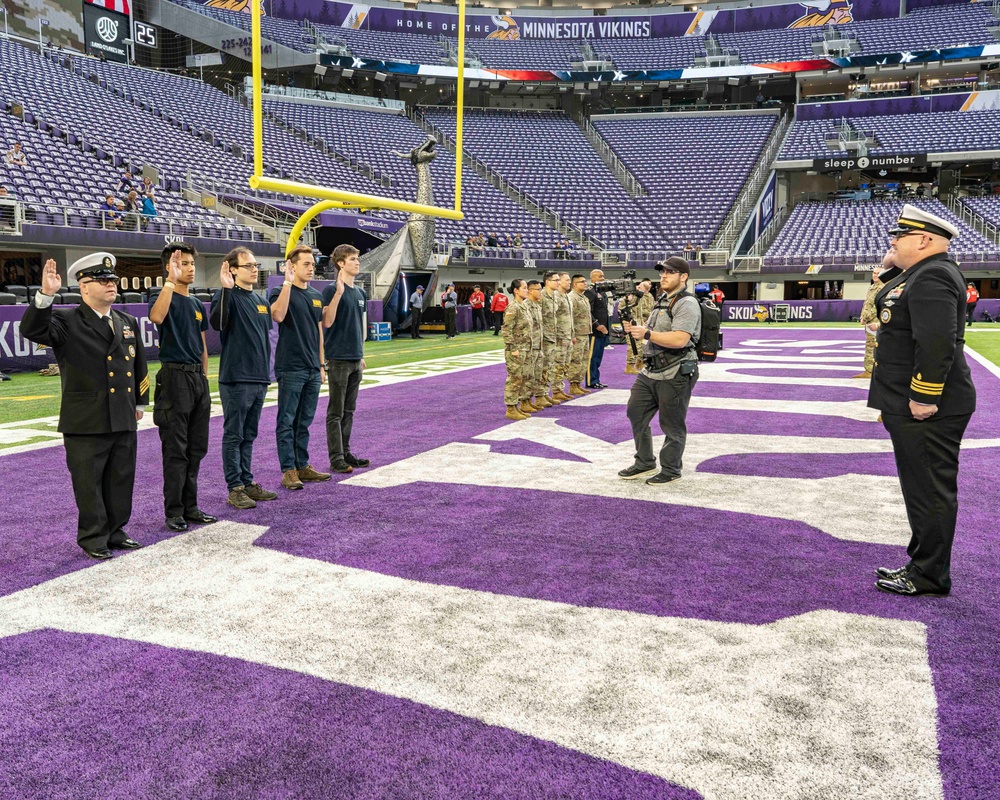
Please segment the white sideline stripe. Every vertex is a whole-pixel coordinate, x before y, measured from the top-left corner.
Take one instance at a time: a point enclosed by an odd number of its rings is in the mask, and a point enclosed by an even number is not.
[[[502,351],[486,351],[484,352],[371,369],[364,372],[364,380],[370,381],[361,385],[360,390],[391,385],[433,376],[451,374],[504,362]],[[38,430],[28,426],[49,426],[55,431],[59,416],[46,417],[0,424],[0,442],[9,441],[15,436],[21,439],[53,436],[53,433]],[[54,439],[0,449],[0,457],[53,447],[63,447],[62,434],[55,433]],[[271,383],[263,407],[277,405],[277,383]],[[138,424],[138,431],[154,428],[150,404],[142,420]],[[211,416],[221,416],[222,410],[218,392],[213,392]],[[328,396],[328,384],[324,384],[320,392],[321,397]]]
[[[586,607],[420,582],[295,556],[251,545],[267,528],[222,522],[0,598],[0,637],[43,629],[102,635],[242,659],[398,697],[502,727],[663,778],[717,800],[789,800],[806,796],[882,800],[886,786],[910,800],[939,800],[943,795],[936,736],[936,704],[923,624],[822,609],[761,625],[716,622]]]

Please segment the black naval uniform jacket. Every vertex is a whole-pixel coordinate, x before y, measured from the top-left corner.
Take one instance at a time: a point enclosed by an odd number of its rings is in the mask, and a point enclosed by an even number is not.
[[[956,263],[947,254],[936,254],[925,259],[886,283],[876,296],[875,303],[880,325],[877,334],[875,356],[868,406],[879,409],[884,413],[910,416],[909,401],[938,405],[937,417],[971,414],[975,409],[976,393],[964,352],[965,302],[965,281]]]
[[[149,395],[149,377],[137,319],[113,308],[110,312],[116,331],[83,302],[75,309],[39,309],[31,302],[20,325],[20,333],[30,340],[53,348],[60,370],[62,397],[58,430],[62,433],[89,435],[137,431],[136,406],[146,406]]]

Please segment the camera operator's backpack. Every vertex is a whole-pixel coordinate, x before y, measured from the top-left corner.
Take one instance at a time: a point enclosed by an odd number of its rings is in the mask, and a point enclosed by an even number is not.
[[[680,298],[685,296],[694,297],[699,303],[701,314],[701,330],[699,338],[694,344],[699,361],[712,362],[716,360],[721,341],[721,312],[718,306],[710,299],[698,301],[696,295],[686,291],[678,294],[672,299],[666,310],[672,321],[673,319],[672,309],[674,305]]]

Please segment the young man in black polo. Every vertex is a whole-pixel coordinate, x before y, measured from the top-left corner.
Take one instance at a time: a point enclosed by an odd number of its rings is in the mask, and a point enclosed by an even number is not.
[[[331,471],[348,474],[355,468],[369,466],[369,460],[357,457],[350,452],[350,440],[360,383],[365,365],[363,354],[367,298],[364,290],[353,285],[360,270],[359,250],[350,245],[338,245],[330,258],[338,268],[337,281],[327,286],[323,293],[323,323],[325,330],[324,349],[329,377],[329,398],[326,425]]]
[[[198,509],[197,482],[201,460],[207,454],[211,403],[207,376],[208,360],[205,332],[208,328],[208,315],[202,301],[189,295],[189,287],[195,282],[195,247],[182,242],[173,242],[161,251],[161,260],[168,276],[162,289],[149,305],[149,319],[157,325],[161,368],[156,377],[153,419],[159,431],[163,461],[164,487],[164,506],[167,528],[177,533],[188,529],[188,522],[211,524],[218,520]]]
[[[220,362],[219,386],[224,418],[222,450],[224,474],[229,492],[227,503],[241,509],[256,507],[256,501],[275,500],[278,494],[266,490],[253,480],[251,463],[253,443],[257,436],[259,420],[270,379],[270,350],[269,331],[273,325],[267,299],[253,291],[258,279],[258,265],[253,253],[245,247],[236,247],[225,257],[220,270],[221,289],[213,296],[210,318],[212,327],[220,332],[223,350]]]
[[[279,460],[283,474],[281,486],[289,490],[303,489],[304,482],[320,482],[330,480],[331,474],[316,471],[309,464],[309,428],[314,418],[322,383],[325,379],[323,368],[322,298],[319,292],[309,286],[315,270],[315,260],[311,247],[299,246],[291,251],[285,264],[285,280],[281,288],[272,290],[270,297],[272,318],[279,327],[279,335],[275,355],[275,372],[278,383],[278,403],[276,433]]]

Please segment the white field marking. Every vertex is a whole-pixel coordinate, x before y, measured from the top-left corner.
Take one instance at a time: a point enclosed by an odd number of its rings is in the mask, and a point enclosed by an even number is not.
[[[475,438],[486,441],[510,441],[522,439],[569,453],[586,461],[493,452],[488,444],[454,442],[342,481],[342,485],[383,488],[422,482],[531,489],[720,510],[802,522],[838,539],[893,545],[905,544],[909,539],[909,528],[897,477],[849,474],[820,478],[798,478],[733,475],[698,471],[699,464],[719,456],[788,453],[820,457],[824,454],[849,454],[862,459],[866,453],[892,453],[890,440],[725,434],[689,434],[685,450],[683,480],[662,486],[648,486],[642,481],[619,480],[617,471],[634,463],[634,444],[631,439],[615,445],[561,425],[559,418],[545,417],[510,423]],[[963,448],[1000,447],[1000,439],[965,441]]]
[[[414,581],[251,546],[266,528],[225,521],[0,598],[0,637],[46,628],[127,639],[259,663],[402,698],[521,733],[659,777],[718,800],[790,800],[807,796],[882,800],[885,787],[913,800],[937,800],[943,796],[936,737],[936,704],[923,624],[827,610],[816,611],[760,625],[714,622],[587,607]],[[885,714],[901,707],[907,714]]]
[[[839,417],[857,421],[876,422],[880,412],[876,409],[868,408],[865,400],[851,401],[820,401],[710,397],[694,394],[690,401],[690,409],[731,410],[745,412],[765,412]],[[604,405],[627,405],[630,390],[618,389],[605,389],[577,399],[572,405],[579,407],[592,407]]]
[[[503,351],[487,351],[482,353],[477,353],[365,370],[361,390],[391,385],[431,376],[456,373],[503,362]],[[54,429],[58,424],[58,415],[41,418],[0,424],[0,444],[9,441],[24,441],[30,438],[44,435],[36,431],[32,433],[32,425],[51,425]],[[0,449],[0,458],[9,455],[63,445],[62,434],[55,439]],[[272,383],[265,398],[264,407],[277,405],[278,388],[276,383]],[[152,418],[152,404],[138,425],[140,431],[155,427]],[[222,416],[222,407],[218,392],[212,394],[212,416]],[[328,396],[328,385],[324,384],[320,392],[321,397]],[[4,438],[5,432],[8,437],[19,436],[18,439]]]

